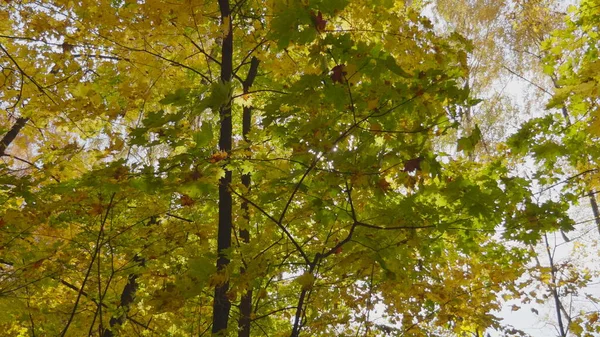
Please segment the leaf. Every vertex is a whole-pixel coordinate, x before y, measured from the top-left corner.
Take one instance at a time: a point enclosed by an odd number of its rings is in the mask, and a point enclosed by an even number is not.
[[[476,145],[481,141],[482,137],[481,131],[480,130],[478,126],[476,125],[470,136],[467,137],[463,137],[458,140],[458,144],[457,149],[458,151],[471,152],[474,150]]]
[[[367,109],[370,110],[376,110],[374,109],[378,108],[379,103],[379,99],[375,98],[377,99],[374,99],[367,101]]]
[[[347,73],[345,70],[345,65],[341,64],[332,68],[331,73],[331,78],[334,84],[337,83],[344,83],[346,82],[345,75],[346,77]]]
[[[161,100],[160,101],[161,104],[166,105],[171,105],[180,106],[188,104],[188,96],[190,92],[190,88],[178,88],[174,93],[168,94]]]
[[[413,172],[420,171],[421,169],[421,164],[424,158],[422,157],[419,157],[415,158],[404,161],[404,167],[403,171],[406,172]]]
[[[385,60],[385,63],[388,69],[392,71],[394,73],[402,77],[408,78],[412,76],[411,75],[404,71],[397,63],[393,56],[389,55],[388,54]]]
[[[231,23],[231,17],[229,16],[227,16],[223,18],[223,23],[222,21],[221,26],[222,36],[224,37],[228,35],[229,35],[230,31]]]
[[[181,206],[191,206],[195,204],[195,202],[190,196],[186,194],[182,194],[180,197],[180,202]]]
[[[204,147],[208,145],[212,142],[214,136],[213,133],[212,125],[209,123],[203,123],[198,132],[194,133],[194,140],[196,144],[197,147]]]
[[[323,17],[321,11],[318,11],[316,15],[314,11],[311,11],[311,16],[314,23],[315,27],[318,32],[322,32],[324,31],[326,27],[327,21],[323,19]]]
[[[223,151],[220,151],[213,153],[209,159],[209,162],[215,164],[213,163],[217,163],[228,158],[228,153]]]
[[[314,275],[310,272],[306,272],[296,278],[296,282],[300,284],[302,290],[310,290],[313,286],[315,279]]]

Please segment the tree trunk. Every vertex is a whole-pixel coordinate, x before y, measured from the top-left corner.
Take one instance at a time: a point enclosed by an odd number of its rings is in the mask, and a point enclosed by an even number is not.
[[[17,118],[16,122],[0,141],[0,157],[5,155],[5,151],[8,147],[11,144],[28,121],[30,119],[21,117]]]
[[[217,265],[217,269],[220,273],[227,267],[230,261],[223,252],[231,247],[232,223],[232,197],[229,189],[232,179],[232,171],[226,168],[224,177],[219,180],[219,213],[217,247],[218,256]],[[223,37],[221,49],[221,72],[220,80],[224,83],[230,82],[232,77],[233,41],[233,29],[230,10],[230,5],[228,0],[218,0],[222,24],[228,24],[227,34]],[[227,329],[228,322],[231,305],[230,301],[227,296],[229,288],[229,280],[215,287],[213,309],[213,319],[212,332],[217,333]],[[220,128],[219,149],[230,154],[232,147],[232,127],[231,104],[229,99],[220,109]]]
[[[238,337],[250,337],[250,328],[252,308],[252,288],[250,287],[243,295],[240,302],[240,315],[238,323]],[[243,84],[243,93],[248,94],[256,76],[259,63],[258,59],[254,57],[251,60],[250,68],[247,77]],[[252,107],[243,107],[243,117],[242,115],[243,125],[242,131],[245,142],[248,142],[248,135],[251,130]],[[250,243],[250,234],[248,228],[243,228],[238,232],[244,243]],[[241,207],[244,213],[243,217],[248,227],[250,223],[248,209],[248,205],[247,201],[243,201]],[[241,179],[243,184],[246,188],[246,193],[250,192],[251,178],[250,174],[244,174]],[[242,269],[241,273],[245,273],[245,269]]]

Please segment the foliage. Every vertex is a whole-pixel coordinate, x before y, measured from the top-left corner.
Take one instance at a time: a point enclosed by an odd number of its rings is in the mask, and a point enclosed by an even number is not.
[[[474,46],[459,33],[437,34],[431,21],[419,14],[419,8],[399,1],[264,0],[195,2],[65,1],[3,1],[0,20],[2,123],[0,178],[0,264],[0,327],[11,335],[149,335],[172,336],[216,334],[313,336],[389,334],[427,336],[436,331],[477,334],[489,327],[503,328],[491,311],[498,310],[500,292],[518,293],[530,252],[514,243],[534,244],[548,231],[573,228],[565,199],[538,203],[528,180],[512,174],[505,154],[473,157],[483,136],[478,126],[465,126],[464,112],[478,102],[465,84],[471,70],[467,61]],[[530,137],[545,125],[532,121],[511,139],[512,152],[529,152]],[[533,151],[551,165],[562,144]],[[468,130],[449,143],[458,130]]]

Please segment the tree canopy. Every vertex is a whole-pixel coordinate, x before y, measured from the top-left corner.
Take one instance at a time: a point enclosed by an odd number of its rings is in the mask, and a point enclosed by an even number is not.
[[[5,0],[0,5],[0,195],[0,328],[10,336],[386,336],[481,336],[490,328],[508,335],[525,334],[503,324],[497,314],[504,298],[525,296],[536,252],[531,247],[553,232],[567,233],[577,227],[569,211],[584,196],[591,199],[597,221],[598,121],[598,0],[586,0],[568,13],[557,14],[547,2],[436,1],[441,28],[427,12],[427,3],[388,0],[28,1]],[[507,69],[524,77],[527,66],[553,84],[546,110],[524,121],[517,129],[496,132],[511,110],[500,95],[488,96]],[[570,321],[569,330],[578,337],[598,332],[597,311]],[[583,276],[569,285],[579,289],[590,281]],[[533,177],[518,172],[523,165],[535,167]],[[557,196],[541,197],[541,191],[558,188]],[[457,19],[468,13],[474,17],[468,24]],[[503,53],[498,46],[510,46],[514,54]]]

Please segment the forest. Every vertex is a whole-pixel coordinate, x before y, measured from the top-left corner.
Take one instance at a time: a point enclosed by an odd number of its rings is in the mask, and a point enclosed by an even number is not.
[[[458,337],[531,336],[600,336],[600,213],[596,196],[600,188],[600,0],[0,0],[0,336],[173,336],[355,336]]]

